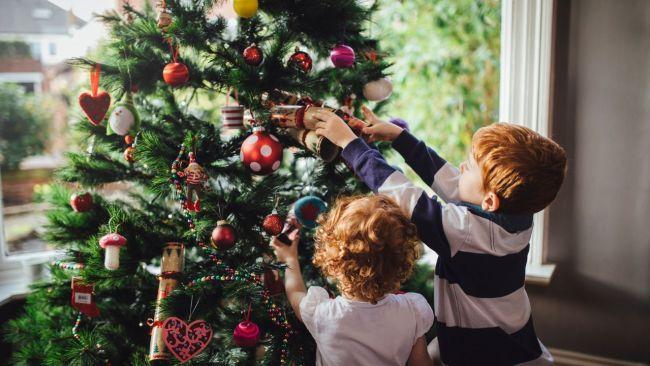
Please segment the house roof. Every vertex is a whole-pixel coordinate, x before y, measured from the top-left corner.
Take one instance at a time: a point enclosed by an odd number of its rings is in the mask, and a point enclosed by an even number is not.
[[[0,0],[0,33],[23,34],[68,34],[71,27],[75,26],[79,27],[83,26],[85,22],[71,13],[46,0]]]

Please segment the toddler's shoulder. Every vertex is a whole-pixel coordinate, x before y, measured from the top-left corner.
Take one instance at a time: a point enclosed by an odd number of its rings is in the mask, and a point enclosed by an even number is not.
[[[428,302],[422,294],[416,293],[408,292],[410,293],[406,293],[396,296],[402,296],[406,300],[408,304],[414,312],[424,315],[429,315],[433,316],[433,311],[431,307]]]

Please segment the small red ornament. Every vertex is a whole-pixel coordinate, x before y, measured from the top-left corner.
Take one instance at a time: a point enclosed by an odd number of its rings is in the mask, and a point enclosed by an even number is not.
[[[239,323],[234,330],[233,335],[233,341],[237,346],[242,347],[251,347],[256,345],[259,341],[259,335],[260,333],[259,328],[256,324],[252,322],[247,320]]]
[[[163,339],[168,349],[181,363],[185,363],[203,351],[211,341],[213,333],[211,326],[205,320],[197,320],[189,324],[177,317],[169,317],[162,323],[163,335]]]
[[[183,171],[178,173],[179,176],[185,178],[186,190],[186,209],[189,211],[200,212],[200,194],[205,183],[209,178],[204,169],[197,163],[194,152],[190,152],[189,154],[190,163]]]
[[[95,125],[99,125],[103,120],[109,108],[111,100],[110,96],[106,91],[102,91],[94,96],[87,92],[80,94],[78,100],[81,107],[88,119]]]
[[[127,162],[132,163],[135,161],[134,152],[135,152],[135,148],[131,146],[130,146],[126,148],[124,152],[124,157]]]
[[[179,86],[185,83],[189,80],[189,71],[186,65],[182,63],[178,62],[173,62],[166,65],[163,71],[163,78],[165,82],[173,87]]]
[[[258,126],[253,129],[253,133],[243,141],[240,151],[240,158],[243,163],[253,174],[262,175],[266,175],[274,172],[280,167],[283,156],[283,146],[276,137],[271,134],[266,133],[264,127]]]
[[[283,225],[284,225],[284,221],[275,209],[273,212],[265,217],[262,225],[264,230],[270,235],[275,236],[279,235],[282,231]]]
[[[100,74],[100,65],[96,64],[90,72],[91,86],[91,93],[85,92],[79,95],[78,101],[85,114],[92,124],[99,125],[103,120],[109,108],[111,100],[110,95],[104,91],[98,93]]]
[[[134,144],[133,143],[134,141],[134,137],[130,135],[126,135],[124,138],[125,143],[128,145]]]
[[[248,65],[255,66],[260,65],[263,59],[263,54],[261,49],[257,45],[253,43],[243,51],[243,57],[245,61]]]
[[[301,51],[296,47],[295,53],[290,57],[288,62],[288,66],[296,69],[302,72],[307,73],[312,69],[313,62],[311,57],[305,52]]]
[[[219,220],[217,225],[212,232],[211,237],[211,244],[214,248],[219,249],[227,250],[231,248],[235,245],[236,241],[236,236],[234,228],[225,220]]]
[[[71,282],[71,303],[72,307],[85,314],[90,317],[97,317],[100,313],[93,297],[94,291],[94,285],[92,284],[84,283],[82,277],[74,276]]]
[[[353,66],[355,61],[355,53],[353,49],[349,46],[342,44],[336,46],[331,50],[330,54],[330,58],[335,67],[340,68],[348,68]]]
[[[99,244],[101,248],[105,249],[105,258],[104,265],[106,269],[111,270],[115,270],[119,268],[120,261],[119,256],[120,248],[127,243],[127,239],[121,235],[117,233],[110,233],[105,235],[99,240]]]
[[[91,193],[85,193],[81,194],[74,194],[71,196],[70,203],[71,206],[75,212],[85,212],[89,211],[92,207],[93,203],[93,199]]]

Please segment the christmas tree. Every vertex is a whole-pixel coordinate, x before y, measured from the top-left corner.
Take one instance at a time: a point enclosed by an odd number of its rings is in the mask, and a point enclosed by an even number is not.
[[[10,322],[5,332],[17,351],[11,356],[14,363],[41,365],[116,365],[173,364],[189,360],[193,364],[235,365],[244,364],[314,364],[314,342],[285,301],[281,280],[282,267],[274,263],[268,239],[293,226],[303,228],[300,248],[307,285],[328,286],[311,264],[313,218],[339,195],[366,191],[338,156],[337,148],[313,133],[310,109],[333,107],[344,119],[351,119],[360,105],[370,100],[380,109],[392,88],[386,76],[387,63],[367,29],[377,5],[350,0],[235,0],[236,28],[214,13],[214,0],[167,1],[140,11],[130,7],[100,16],[110,28],[110,37],[98,59],[71,59],[72,64],[90,72],[92,89],[79,97],[82,113],[74,127],[79,137],[79,147],[70,152],[47,199],[52,206],[44,240],[66,251],[65,257],[51,265],[51,278],[35,285],[23,316]],[[113,195],[105,195],[108,186],[113,186]]]

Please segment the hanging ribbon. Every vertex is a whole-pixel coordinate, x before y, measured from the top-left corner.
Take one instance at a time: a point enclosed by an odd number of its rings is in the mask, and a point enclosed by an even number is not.
[[[90,73],[90,79],[92,96],[96,98],[98,90],[99,85],[101,66],[100,64],[96,63]]]
[[[170,50],[172,54],[172,58],[174,63],[177,63],[178,53],[178,47],[176,47],[173,45],[173,41],[171,38],[167,38],[167,41],[170,47]]]
[[[229,88],[227,93],[226,96],[226,106],[229,106],[230,102],[231,95],[234,91],[234,98],[238,106],[239,104],[240,106],[239,102],[238,93],[237,89],[235,89]]]

